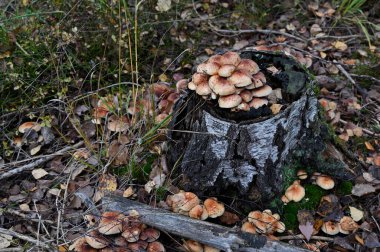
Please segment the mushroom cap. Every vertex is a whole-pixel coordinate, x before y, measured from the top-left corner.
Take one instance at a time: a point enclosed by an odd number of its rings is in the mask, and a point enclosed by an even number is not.
[[[251,75],[258,73],[260,69],[259,68],[257,64],[257,63],[250,59],[241,59],[240,63],[239,64],[236,69],[239,70],[241,70],[247,72]]]
[[[165,248],[162,243],[158,242],[159,241],[155,241],[151,243],[150,242],[147,248],[147,252],[164,252],[166,251]]]
[[[94,109],[92,114],[94,119],[98,119],[106,117],[107,113],[108,115],[108,110],[105,109],[101,107],[98,107],[94,108]]]
[[[339,233],[339,224],[331,221],[326,221],[328,222],[323,223],[321,230],[325,233],[331,235],[335,235]]]
[[[252,108],[257,109],[263,106],[268,104],[268,100],[263,98],[254,98],[250,101],[249,106]]]
[[[208,213],[206,209],[202,205],[198,205],[194,207],[189,211],[189,217],[196,219],[204,220],[208,218]]]
[[[192,80],[196,85],[199,85],[200,83],[207,82],[209,77],[208,75],[201,73],[195,73],[194,75],[193,73]]]
[[[231,76],[233,72],[234,72],[236,67],[233,65],[224,65],[220,67],[217,73],[219,76],[223,77],[227,77]]]
[[[122,247],[126,247],[128,243],[127,242],[124,237],[120,236],[116,237],[115,236],[114,241],[115,245]]]
[[[256,232],[261,233],[266,233],[267,231],[267,222],[266,224],[263,220],[263,213],[259,211],[251,211],[248,215],[248,221],[252,223],[256,228]]]
[[[340,221],[339,224],[339,229],[341,233],[347,234],[351,231],[353,231],[359,228],[359,226],[351,217],[347,216],[343,216]]]
[[[74,243],[69,246],[69,251],[86,252],[94,252],[99,251],[96,249],[91,247],[86,241],[85,237],[80,237],[74,241]]]
[[[160,231],[156,230],[158,229],[150,228],[146,228],[141,232],[140,237],[141,240],[144,240],[148,242],[152,242],[156,240],[160,237]]]
[[[35,122],[26,122],[22,124],[21,124],[18,129],[20,133],[25,133],[27,129],[32,129],[36,131],[37,132],[41,130],[41,125],[39,123]]]
[[[199,242],[191,240],[184,241],[184,244],[183,244],[189,251],[194,252],[203,252],[203,248],[202,244],[199,243]]]
[[[240,95],[243,101],[247,103],[251,101],[253,97],[252,92],[248,90],[244,90],[238,95]]]
[[[240,70],[236,70],[231,76],[227,78],[230,82],[232,84],[236,86],[237,87],[245,87],[253,83],[252,82],[250,75],[245,72]]]
[[[219,97],[218,102],[220,108],[233,108],[237,106],[242,102],[242,98],[239,95],[235,94],[231,94],[231,95]]]
[[[201,73],[209,75],[213,75],[217,74],[219,69],[220,69],[220,65],[218,63],[214,62],[208,62],[206,63],[200,63],[202,64],[198,65],[197,70],[198,73]]]
[[[189,82],[187,86],[188,88],[188,89],[192,90],[196,90],[196,84],[195,83],[191,81],[192,82]]]
[[[209,86],[212,90],[212,91],[218,95],[223,96],[234,94],[236,92],[236,88],[235,87],[228,79],[221,77],[217,75],[212,75],[214,76],[211,76],[208,82]]]
[[[285,204],[289,203],[290,201],[284,194],[281,198],[281,201]]]
[[[249,111],[250,109],[250,107],[248,103],[243,102],[239,104],[237,108],[240,110],[245,111]]]
[[[153,91],[156,97],[160,98],[161,97],[165,97],[171,92],[171,88],[166,84],[162,83],[156,83],[154,84],[153,85]]]
[[[168,101],[172,103],[173,103],[179,99],[180,95],[179,93],[174,92],[170,94],[169,94],[167,98]]]
[[[272,93],[272,89],[269,85],[265,85],[261,87],[256,89],[252,90],[252,95],[255,97],[265,97]]]
[[[330,177],[325,175],[321,175],[316,178],[316,184],[322,188],[326,190],[330,190],[330,189],[334,188],[335,184],[334,180]]]
[[[297,177],[302,180],[307,179],[308,175],[306,171],[302,169],[300,170],[298,170],[297,173]]]
[[[250,222],[246,222],[244,223],[243,224],[241,230],[244,232],[253,233],[251,234],[256,234],[256,227]]]
[[[283,222],[279,221],[275,222],[273,225],[273,229],[275,232],[282,233],[286,230],[285,224]]]
[[[213,198],[209,198],[204,201],[204,206],[210,218],[215,218],[220,216],[223,215],[224,211],[225,211],[224,204],[217,201],[217,200]]]
[[[160,113],[162,114],[157,115],[155,118],[156,123],[160,123],[166,119],[169,115],[165,113]]]
[[[99,228],[98,230],[100,233],[108,235],[121,233],[123,228],[123,222],[126,217],[122,214],[118,212],[114,212],[108,211],[110,212],[104,212],[101,217],[99,223]]]
[[[211,94],[212,92],[212,91],[207,81],[206,81],[199,83],[196,88],[196,90],[195,90],[197,94],[203,96],[207,96]]]
[[[244,87],[244,89],[248,90],[252,90],[256,88],[255,84],[253,83],[249,85]]]
[[[128,244],[127,248],[128,246],[129,251],[139,252],[140,251],[146,251],[147,247],[148,247],[148,243],[144,241],[140,240],[136,242],[134,242],[128,243]]]
[[[177,80],[176,87],[176,91],[179,92],[186,89],[187,86],[189,82],[187,79],[182,79],[178,81]]]
[[[222,55],[214,55],[210,57],[207,62],[214,62],[220,65],[222,65],[221,61],[222,59]]]
[[[188,212],[193,208],[198,205],[199,205],[200,201],[199,199],[194,193],[190,192],[185,192],[184,195],[184,199],[182,202],[181,206],[180,207],[179,206],[180,210]]]
[[[264,74],[261,72],[259,72],[257,73],[252,76],[252,82],[255,84],[256,88],[263,86],[266,82],[266,78]]]
[[[203,252],[219,252],[220,250],[216,248],[208,246],[209,245],[203,245]]]
[[[108,119],[108,123],[107,128],[112,132],[121,132],[126,131],[129,127],[129,119],[125,116],[120,116],[120,117],[116,115],[111,115]]]
[[[185,199],[185,192],[182,191],[178,193],[173,195],[168,196],[166,202],[172,209],[172,211],[178,213],[180,211],[180,207],[183,203]]]
[[[231,65],[238,66],[241,60],[239,54],[235,52],[229,51],[222,55],[221,60],[221,65],[225,65],[229,64]]]
[[[88,244],[93,248],[98,249],[105,248],[109,243],[105,237],[101,235],[98,231],[94,230],[85,235],[85,239]]]
[[[142,230],[142,227],[140,226],[131,226],[133,227],[128,227],[123,231],[122,236],[129,242],[135,242],[139,240],[139,237]]]
[[[298,202],[302,200],[304,198],[305,194],[305,188],[300,185],[299,181],[296,181],[286,190],[285,195],[290,201]]]

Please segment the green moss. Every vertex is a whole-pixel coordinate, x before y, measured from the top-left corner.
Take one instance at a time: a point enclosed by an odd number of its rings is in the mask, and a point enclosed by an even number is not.
[[[336,192],[336,194],[341,195],[346,195],[351,194],[352,188],[353,186],[351,181],[342,181],[338,186]]]
[[[295,229],[297,224],[297,214],[299,210],[307,209],[308,210],[315,210],[319,203],[322,196],[324,196],[326,192],[322,189],[319,187],[315,185],[306,185],[304,186],[305,190],[305,197],[299,202],[291,202],[286,205],[284,205],[283,210],[283,220],[288,230],[289,229]]]

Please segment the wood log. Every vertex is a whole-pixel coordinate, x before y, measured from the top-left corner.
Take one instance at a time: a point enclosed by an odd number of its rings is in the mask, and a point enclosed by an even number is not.
[[[322,158],[328,139],[328,130],[318,112],[318,101],[314,93],[314,81],[307,71],[294,60],[280,53],[264,52],[249,50],[241,53],[241,57],[251,59],[258,63],[272,88],[282,88],[283,108],[278,114],[273,115],[267,106],[247,112],[234,112],[224,109],[220,109],[214,101],[206,101],[191,91],[185,94],[177,103],[174,108],[174,116],[170,126],[168,158],[169,167],[173,167],[174,174],[178,175],[181,179],[180,187],[200,195],[220,195],[251,200],[260,200],[268,203],[276,195],[283,193],[284,185],[289,182],[284,173],[295,164],[306,167],[313,166],[313,169],[341,177],[349,176],[344,170],[345,164],[340,161],[334,160],[332,165],[326,165],[326,159]],[[274,66],[281,71],[273,75],[266,70],[270,66]]]
[[[139,214],[139,218],[141,222],[165,232],[196,241],[224,251],[245,251],[249,252],[260,251],[279,251],[298,252],[307,251],[305,249],[294,247],[282,242],[267,240],[265,236],[260,236],[240,231],[236,229],[229,228],[208,222],[194,219],[188,217],[180,214],[170,212],[163,209],[152,207],[135,201],[129,200],[120,196],[110,195],[103,198],[102,201],[104,210],[111,211],[118,211],[127,214],[132,210],[136,210]]]

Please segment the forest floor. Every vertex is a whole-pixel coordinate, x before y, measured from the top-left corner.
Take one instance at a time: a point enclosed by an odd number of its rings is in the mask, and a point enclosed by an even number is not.
[[[335,180],[335,187],[327,191],[318,190],[318,205],[306,212],[309,222],[303,223],[305,218],[298,214],[302,202],[278,205],[270,210],[279,214],[286,227],[285,233],[268,235],[270,239],[279,240],[317,251],[374,251],[380,247],[380,84],[380,4],[376,1],[350,1],[285,3],[222,0],[180,1],[163,0],[134,2],[130,1],[37,1],[23,0],[19,1],[0,1],[0,181],[0,251],[67,251],[74,240],[87,233],[91,225],[88,221],[87,207],[76,193],[85,195],[100,207],[102,197],[109,192],[152,205],[163,203],[168,195],[179,192],[165,162],[165,130],[170,120],[173,104],[180,94],[176,84],[183,79],[189,79],[197,65],[212,55],[232,50],[239,51],[249,48],[260,50],[281,51],[297,60],[314,75],[318,85],[317,96],[335,142],[344,156],[335,156],[346,163],[352,176],[350,181]],[[338,223],[344,216],[351,217],[352,221],[349,232],[329,234],[321,230],[327,221]],[[160,240],[169,251],[184,250],[181,238],[164,234]],[[223,225],[240,227],[248,214],[230,210],[236,220]],[[162,100],[158,88],[166,87],[167,96]],[[305,239],[311,231],[315,237],[309,240]],[[21,127],[28,121],[31,129]],[[166,171],[164,180],[160,171]],[[296,177],[296,169],[290,176]],[[223,219],[214,221],[223,224]],[[174,100],[168,100],[169,93]]]

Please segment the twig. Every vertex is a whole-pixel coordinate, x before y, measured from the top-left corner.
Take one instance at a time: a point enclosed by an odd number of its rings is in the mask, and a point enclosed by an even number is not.
[[[71,146],[69,146],[62,149],[58,151],[52,155],[45,157],[43,157],[33,162],[28,164],[4,173],[0,175],[0,180],[8,178],[16,174],[33,169],[35,167],[53,159],[56,156],[62,155],[68,151],[79,147],[85,142],[81,141]]]
[[[380,84],[380,80],[372,76],[367,75],[363,75],[351,74],[352,77],[359,78],[368,79],[378,84]]]
[[[363,132],[369,135],[375,136],[376,137],[380,137],[380,134],[375,133],[365,128],[362,128]],[[348,122],[342,119],[339,120],[339,121],[344,124],[347,124]]]
[[[36,244],[41,247],[48,249],[50,249],[52,248],[48,245],[44,243],[29,236],[21,234],[11,230],[3,229],[5,228],[0,228],[0,233],[12,236],[17,238],[31,243]]]
[[[364,100],[366,99],[367,95],[368,95],[366,90],[358,85],[348,72],[339,64],[338,65],[336,60],[333,60],[333,62],[337,67],[350,82],[355,86],[362,96]]]
[[[296,235],[294,235],[282,236],[278,237],[279,240],[287,240],[302,239],[306,239],[304,235],[300,234]],[[314,240],[329,241],[329,242],[334,241],[334,239],[329,237],[319,236],[311,236],[310,240]]]
[[[302,42],[306,42],[308,41],[304,39],[293,35],[285,32],[275,31],[276,30],[263,29],[265,30],[259,29],[241,30],[231,30],[219,29],[215,27],[212,28],[217,32],[222,33],[244,34],[242,33],[259,33],[268,35],[272,34],[285,36]]]
[[[363,37],[360,35],[353,35],[337,36],[333,36],[325,35],[327,36],[313,37],[309,38],[308,41],[314,40],[325,39],[347,39],[356,38]]]
[[[24,250],[25,249],[20,247],[17,247],[13,248],[8,248],[0,249],[0,252],[23,252]]]

